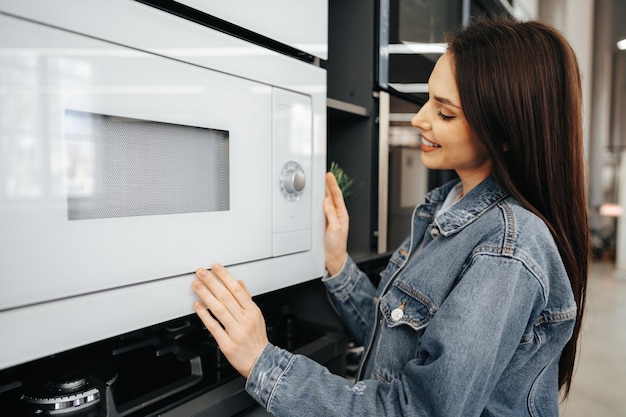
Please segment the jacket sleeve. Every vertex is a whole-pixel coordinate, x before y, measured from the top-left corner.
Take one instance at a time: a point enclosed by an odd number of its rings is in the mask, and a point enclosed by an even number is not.
[[[326,287],[329,300],[334,309],[340,316],[357,343],[362,345],[365,341],[368,334],[371,329],[374,318],[376,297],[376,289],[373,285],[370,280],[357,266],[352,259],[348,256],[342,270],[336,275],[331,277],[327,275],[321,278]]]
[[[544,304],[542,287],[519,260],[500,258],[497,265],[485,255],[476,257],[432,319],[421,338],[422,360],[414,359],[408,362],[400,374],[389,382],[366,380],[353,384],[342,377],[330,374],[324,367],[303,356],[295,355],[271,345],[267,346],[255,365],[247,381],[246,388],[250,395],[275,416],[338,416],[361,415],[392,416],[480,416],[496,383],[516,351],[531,318]],[[493,274],[496,265],[499,273]]]

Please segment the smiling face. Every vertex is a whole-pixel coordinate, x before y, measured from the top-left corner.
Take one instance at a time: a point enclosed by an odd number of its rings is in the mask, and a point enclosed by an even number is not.
[[[478,139],[468,124],[461,106],[461,102],[454,74],[450,54],[446,53],[437,62],[429,79],[428,85],[429,91],[429,99],[412,119],[412,125],[420,129],[422,138],[421,147],[422,151],[421,158],[424,164],[431,169],[452,169],[456,171],[463,183],[464,194],[488,177],[491,172],[492,163],[488,152]]]

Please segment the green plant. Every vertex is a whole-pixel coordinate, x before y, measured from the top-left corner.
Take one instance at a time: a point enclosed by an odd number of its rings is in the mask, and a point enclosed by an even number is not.
[[[342,168],[335,162],[331,162],[330,168],[330,172],[334,175],[341,190],[344,198],[345,198],[351,195],[355,192],[355,179],[346,174]]]

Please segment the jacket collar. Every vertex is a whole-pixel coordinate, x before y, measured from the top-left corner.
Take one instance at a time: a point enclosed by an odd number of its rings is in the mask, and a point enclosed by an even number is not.
[[[458,232],[481,216],[487,210],[502,200],[508,195],[495,181],[492,177],[489,177],[474,188],[460,200],[446,211],[436,216],[435,222],[443,235],[448,236]],[[440,207],[449,192],[460,180],[455,180],[431,191],[426,197],[426,202]]]

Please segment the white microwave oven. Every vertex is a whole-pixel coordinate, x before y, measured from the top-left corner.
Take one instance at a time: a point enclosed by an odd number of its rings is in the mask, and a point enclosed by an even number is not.
[[[0,330],[3,337],[0,369],[191,313],[194,296],[190,288],[195,268],[221,262],[256,295],[319,277],[323,272],[323,211],[325,154],[326,72],[317,66],[266,49],[134,1],[120,0],[101,2],[93,0],[25,1],[0,2]]]

